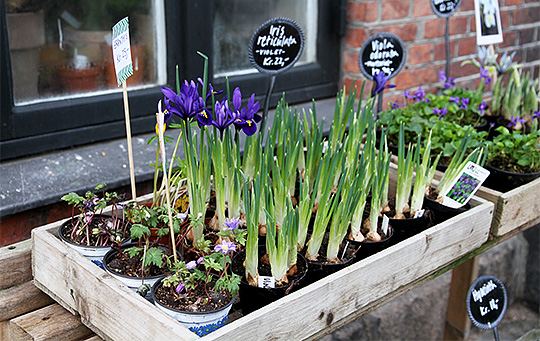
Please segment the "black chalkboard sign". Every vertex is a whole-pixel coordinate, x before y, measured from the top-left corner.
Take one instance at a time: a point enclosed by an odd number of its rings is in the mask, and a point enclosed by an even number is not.
[[[399,72],[403,65],[405,60],[405,51],[401,39],[394,34],[385,32],[371,36],[362,46],[359,57],[359,67],[364,76],[370,80],[373,81],[375,75],[380,72],[384,72],[392,77],[393,77]]]
[[[293,66],[299,58],[303,50],[304,42],[304,36],[302,31],[298,24],[293,20],[288,18],[274,18],[261,25],[252,36],[249,47],[249,57],[252,64],[259,72],[270,74],[275,74],[283,72]]]
[[[442,17],[448,17],[452,15],[456,12],[459,7],[461,3],[461,0],[431,0],[431,6],[433,11],[437,16]]]
[[[501,321],[507,309],[507,295],[505,287],[500,280],[492,276],[482,276],[475,280],[469,289],[466,303],[469,316],[476,327],[483,329],[491,329],[496,327]]]

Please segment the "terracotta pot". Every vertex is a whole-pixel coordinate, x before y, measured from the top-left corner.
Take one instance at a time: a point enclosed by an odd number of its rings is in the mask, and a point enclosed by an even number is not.
[[[87,92],[96,91],[99,86],[101,73],[103,69],[101,66],[93,64],[89,67],[84,69],[76,69],[68,66],[59,67],[58,72],[64,89],[72,93],[81,92]]]

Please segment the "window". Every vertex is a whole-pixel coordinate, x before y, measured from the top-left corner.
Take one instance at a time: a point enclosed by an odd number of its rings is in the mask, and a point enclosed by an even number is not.
[[[265,0],[256,2],[245,0],[224,1],[120,0],[87,1],[83,0],[30,0],[24,1],[6,0],[0,16],[2,33],[1,50],[1,107],[0,158],[7,159],[76,145],[125,136],[122,94],[113,82],[114,74],[110,74],[108,37],[112,25],[125,16],[129,16],[135,74],[128,81],[132,134],[147,132],[153,130],[156,101],[162,97],[159,85],[175,86],[175,65],[179,65],[181,78],[195,79],[201,75],[203,60],[196,52],[201,51],[210,57],[210,78],[216,88],[224,88],[226,75],[232,86],[240,86],[245,93],[256,93],[258,100],[263,101],[269,78],[258,73],[249,65],[247,49],[249,39],[260,24],[276,16],[286,16],[298,22],[303,29],[306,37],[305,48],[301,59],[294,68],[278,76],[271,103],[273,107],[284,91],[290,103],[335,95],[338,87],[340,53],[338,44],[346,1],[318,0],[289,1],[285,0]],[[26,18],[22,27],[12,30],[16,25],[12,14],[22,11],[9,6],[15,3],[26,3],[30,5],[26,14],[38,20],[33,27]],[[85,68],[95,73],[80,86],[63,79],[62,76],[74,76]]]

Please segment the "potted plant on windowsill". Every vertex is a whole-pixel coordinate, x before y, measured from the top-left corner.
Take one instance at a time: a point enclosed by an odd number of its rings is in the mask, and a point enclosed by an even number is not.
[[[59,237],[69,246],[85,256],[99,266],[102,266],[103,258],[106,253],[115,245],[119,245],[128,238],[130,226],[121,209],[124,207],[123,200],[117,193],[102,191],[102,198],[89,191],[83,197],[73,192],[63,196],[62,199],[72,206],[72,217],[61,225],[58,231]],[[111,215],[106,215],[102,214],[104,209],[110,205],[111,207]],[[107,185],[101,184],[96,186],[95,190],[101,190]],[[76,209],[80,212],[76,215]]]

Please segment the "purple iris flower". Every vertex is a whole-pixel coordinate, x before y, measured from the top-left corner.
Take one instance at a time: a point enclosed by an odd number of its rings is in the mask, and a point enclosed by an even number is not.
[[[236,251],[236,244],[235,246],[234,242],[228,242],[225,240],[223,240],[222,243],[215,246],[214,249],[215,252],[223,252],[221,253],[225,255],[231,251]]]
[[[491,77],[489,77],[489,72],[488,70],[484,68],[480,68],[480,78],[483,79],[486,86],[491,82]]]
[[[241,221],[237,218],[230,219],[228,217],[223,225],[226,226],[225,229],[226,230],[235,230],[238,226],[240,222]]]
[[[508,125],[509,128],[511,128],[515,127],[518,123],[522,124],[526,122],[526,120],[524,119],[522,119],[518,116],[511,116],[511,119],[509,124]]]
[[[538,111],[534,111],[532,115],[532,120],[540,120],[540,111],[536,110]]]
[[[446,107],[445,107],[441,109],[435,108],[434,110],[433,108],[433,113],[439,115],[439,120],[440,120],[445,117],[448,111]]]
[[[220,130],[221,134],[222,134],[224,130],[232,124],[234,120],[234,116],[232,112],[228,106],[228,102],[225,97],[221,102],[217,101],[215,104],[215,109],[214,111],[215,119],[211,119],[211,124]]]
[[[458,105],[460,104],[460,97],[449,97],[449,101],[452,102],[453,102]]]
[[[470,101],[470,99],[468,98],[461,98],[461,104],[460,109],[463,109],[468,110],[468,105]]]
[[[486,105],[485,101],[482,101],[479,105],[478,112],[479,110],[479,115],[482,116],[484,115],[484,112],[487,107],[487,103]]]
[[[424,100],[425,98],[425,91],[421,86],[415,91],[414,96],[415,100],[416,98],[416,102],[419,102]]]
[[[259,123],[262,119],[261,115],[257,114],[260,108],[259,101],[255,102],[255,94],[252,94],[248,102],[247,107],[241,109],[241,93],[239,88],[236,88],[233,93],[233,104],[235,111],[233,114],[234,118],[234,123],[237,129],[242,129],[245,134],[249,136],[253,135],[257,129],[256,123]]]
[[[193,80],[189,84],[186,79],[180,90],[180,94],[178,94],[172,90],[166,87],[160,87],[165,97],[165,106],[168,111],[179,116],[186,121],[194,117],[199,113],[204,110],[205,102],[198,92],[198,86]]]
[[[177,293],[181,293],[184,289],[185,288],[183,284],[181,283],[180,283],[176,286],[175,290]]]
[[[390,78],[390,75],[386,75],[386,73],[384,72],[378,72],[378,73],[374,75],[374,87],[373,85],[371,96],[373,97],[378,94],[383,92],[385,90],[383,89],[394,88],[395,86],[396,85],[387,84],[389,85],[386,84]]]

